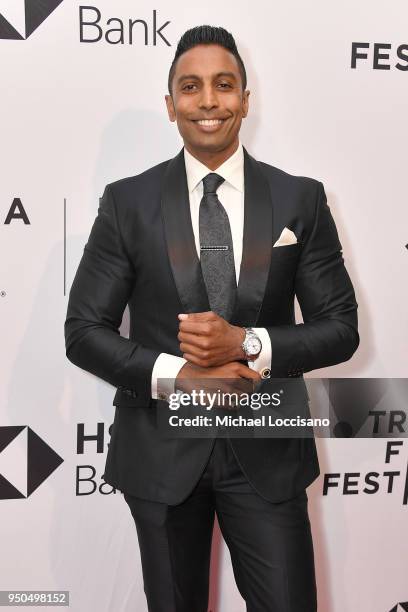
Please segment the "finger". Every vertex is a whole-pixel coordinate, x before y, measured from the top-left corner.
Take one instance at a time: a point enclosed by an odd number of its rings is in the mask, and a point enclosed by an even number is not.
[[[195,355],[191,353],[185,353],[184,355],[183,353],[183,358],[192,363],[201,367],[207,367],[207,363],[203,360]]]
[[[208,336],[197,336],[194,334],[181,334],[181,333],[177,336],[181,345],[181,343],[190,345],[201,351],[214,351],[216,347],[215,348],[214,344]]]
[[[203,350],[209,350],[211,347],[211,343],[209,338],[205,336],[196,335],[196,334],[185,333],[179,332],[178,336],[179,342],[190,345]]]
[[[208,355],[207,351],[201,349],[201,348],[191,344],[185,343],[184,342],[180,344],[180,350],[184,353],[195,355],[197,357],[204,360],[208,359],[209,355]]]
[[[179,330],[181,331],[198,335],[207,335],[211,333],[211,322],[209,321],[204,322],[192,321],[181,321],[179,325]]]
[[[212,311],[205,311],[207,312],[191,313],[180,313],[178,316],[179,320],[185,320],[203,322],[203,321],[212,320],[216,319],[218,315]]]

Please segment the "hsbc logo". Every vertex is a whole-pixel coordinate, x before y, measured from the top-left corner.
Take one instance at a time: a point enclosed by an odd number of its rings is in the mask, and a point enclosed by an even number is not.
[[[0,39],[21,40],[27,39],[49,16],[58,6],[64,0],[0,0]]]
[[[393,607],[389,612],[408,612],[408,601],[406,602],[400,602]]]
[[[28,426],[5,426],[0,428],[0,499],[16,499],[29,497],[50,475],[64,460]]]

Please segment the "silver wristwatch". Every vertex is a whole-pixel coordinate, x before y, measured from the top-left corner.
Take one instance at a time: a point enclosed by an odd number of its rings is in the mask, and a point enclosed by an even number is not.
[[[245,354],[245,358],[250,361],[255,360],[262,348],[262,344],[260,339],[257,335],[252,328],[244,328],[246,333],[244,340],[241,346]]]

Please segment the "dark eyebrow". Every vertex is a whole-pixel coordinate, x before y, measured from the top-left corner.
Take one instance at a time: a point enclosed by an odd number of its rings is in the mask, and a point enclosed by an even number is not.
[[[202,80],[200,76],[193,74],[189,74],[185,75],[181,75],[177,80],[177,84],[180,84],[183,80],[190,79],[194,79],[200,81]],[[227,71],[223,71],[216,74],[214,78],[224,77],[228,77],[234,79],[232,80],[236,80],[236,75],[232,72]]]

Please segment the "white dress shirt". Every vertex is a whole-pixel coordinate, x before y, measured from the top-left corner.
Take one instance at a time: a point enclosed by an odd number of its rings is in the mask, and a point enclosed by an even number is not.
[[[211,170],[192,155],[184,148],[184,155],[192,225],[198,257],[200,257],[199,222],[199,212],[200,204],[203,194],[203,179],[209,172],[215,172],[225,179],[217,190],[217,195],[228,216],[231,229],[237,285],[238,285],[242,255],[244,220],[244,155],[242,145],[240,141],[237,150],[215,170]],[[161,353],[156,360],[153,368],[151,383],[152,398],[156,400],[158,391],[167,395],[174,392],[174,381],[180,370],[186,362],[185,358],[165,353]],[[269,335],[265,328],[253,328],[262,342],[262,350],[255,360],[249,362],[249,367],[260,372],[265,368],[270,368],[272,349]],[[160,379],[160,390],[156,387]]]

